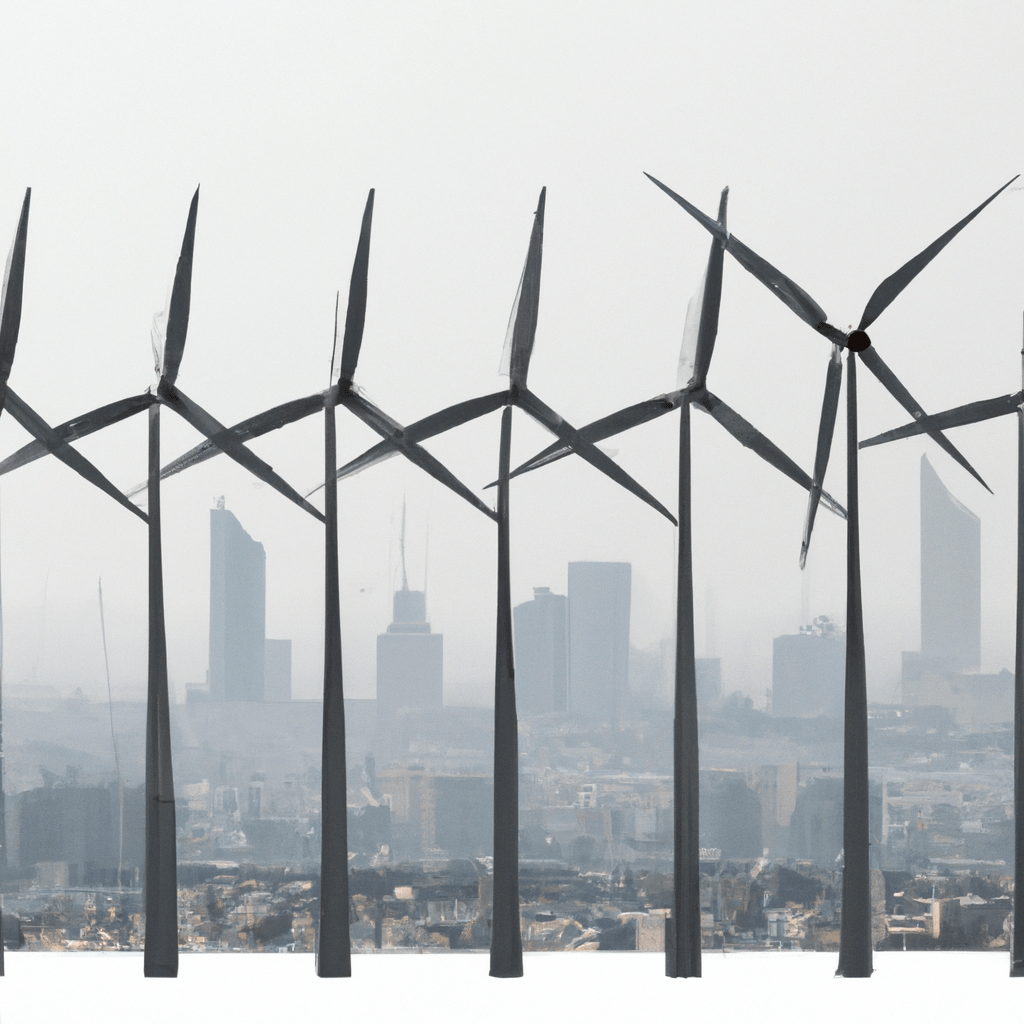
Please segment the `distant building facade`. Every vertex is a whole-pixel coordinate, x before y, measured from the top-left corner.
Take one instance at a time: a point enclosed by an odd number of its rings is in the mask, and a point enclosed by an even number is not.
[[[534,588],[534,600],[516,606],[513,611],[515,646],[515,675],[517,710],[522,713],[565,712],[568,708],[568,657],[567,600],[565,596],[553,594],[548,587]]]
[[[921,523],[921,660],[929,669],[942,672],[976,672],[980,669],[981,593],[980,519],[952,495],[943,484],[925,455],[921,458],[920,507]]]
[[[953,496],[943,484],[926,456],[922,456],[920,510],[921,526],[921,651],[903,652],[901,687],[903,704],[910,706],[939,706],[951,711],[957,725],[974,727],[1013,720],[1013,674],[1005,669],[999,674],[980,674],[981,616],[980,519]]]
[[[568,617],[570,710],[576,715],[617,726],[627,700],[631,593],[631,564],[622,562],[570,562],[568,566]]]
[[[377,636],[377,759],[385,764],[399,756],[404,748],[401,725],[403,711],[410,709],[440,709],[443,702],[443,635],[432,632],[426,617],[425,592],[411,590],[404,584],[402,589],[395,592],[393,600],[393,619],[386,632]]]
[[[796,634],[777,637],[773,640],[772,713],[779,717],[811,718],[820,716],[836,719],[843,718],[845,683],[845,637],[828,617],[822,616]]]
[[[704,658],[695,658],[695,670],[697,697],[698,705],[709,705],[721,699],[721,659],[717,657],[706,657]]]
[[[231,512],[226,509],[222,497],[210,512],[211,544],[209,658],[209,689],[211,701],[264,701],[265,672],[264,665],[265,650],[266,562],[263,545],[251,538]]]

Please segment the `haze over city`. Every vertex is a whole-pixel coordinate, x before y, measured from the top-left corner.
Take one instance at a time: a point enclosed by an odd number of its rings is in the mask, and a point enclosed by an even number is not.
[[[366,189],[377,188],[366,334],[357,380],[394,417],[408,423],[448,403],[503,386],[496,369],[539,189],[549,187],[543,278],[532,386],[576,425],[673,387],[684,313],[706,257],[707,235],[640,174],[647,169],[707,211],[730,184],[730,228],[808,290],[845,327],[879,281],[1021,168],[1019,84],[1007,78],[1017,53],[1007,7],[951,8],[926,19],[914,7],[839,6],[822,21],[805,8],[589,9],[480,9],[455,3],[388,16],[383,8],[257,10],[119,7],[55,13],[17,6],[7,14],[2,79],[16,102],[6,116],[2,217],[12,230],[24,185],[34,187],[22,327],[11,385],[53,423],[150,384],[149,322],[165,300],[190,193],[201,182],[191,321],[180,384],[225,423],[327,385],[335,290],[345,288]],[[141,695],[145,655],[143,526],[48,458],[3,480],[5,680],[104,690],[95,582],[102,575],[114,691]],[[770,679],[770,640],[813,614],[844,616],[843,523],[821,514],[808,570],[797,569],[804,494],[697,416],[695,428],[695,590],[713,596],[715,645],[724,685],[762,702]],[[426,583],[431,621],[446,637],[446,693],[453,702],[488,704],[493,643],[495,529],[484,517],[399,458],[342,485],[342,592],[347,694],[372,696],[374,637],[388,621],[402,497],[408,497],[412,584]],[[1008,190],[927,269],[874,330],[887,359],[928,411],[1016,389],[1019,371],[1022,197]],[[219,494],[268,552],[268,632],[295,639],[295,696],[318,694],[322,527],[222,457],[169,482],[163,493],[170,671],[177,694],[205,677],[207,512]],[[513,484],[513,602],[546,585],[563,592],[569,560],[626,560],[634,565],[633,643],[654,646],[672,629],[674,528],[579,461],[569,459]],[[732,261],[727,262],[713,389],[808,469],[828,348]],[[931,443],[917,440],[866,452],[861,464],[869,694],[884,700],[899,676],[899,651],[917,647],[917,460]],[[989,495],[938,452],[937,471],[983,522],[983,670],[1012,664],[1013,432],[1004,419],[953,436],[995,491]],[[670,507],[674,497],[674,416],[605,442],[623,466]],[[321,437],[315,417],[251,445],[301,491],[321,482]],[[496,467],[496,416],[427,445],[472,487],[484,487]],[[81,442],[81,450],[125,489],[145,475],[142,417]],[[872,380],[862,388],[862,436],[902,423],[906,416]],[[375,437],[346,415],[339,417],[340,458],[358,455]],[[198,440],[187,426],[167,422],[163,449],[168,460]],[[549,439],[523,418],[512,458],[527,458]],[[4,452],[25,443],[23,430],[3,416],[0,437]],[[842,502],[844,465],[837,456],[825,485]]]

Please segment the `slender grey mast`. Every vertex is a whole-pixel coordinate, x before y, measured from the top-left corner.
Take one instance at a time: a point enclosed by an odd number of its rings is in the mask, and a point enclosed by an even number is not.
[[[117,883],[118,889],[122,888],[121,876],[123,859],[124,819],[124,800],[123,781],[120,764],[118,743],[114,726],[112,693],[109,669],[109,663],[105,631],[105,620],[102,593],[102,582],[99,578],[98,585],[98,597],[101,631],[101,637],[108,694],[108,709],[112,743],[118,787],[119,817],[119,827]],[[0,643],[2,643],[2,635],[0,635]]]
[[[512,410],[511,402],[502,411],[499,455],[497,573],[497,602],[494,707],[494,738],[493,895],[489,974],[493,977],[521,977],[523,973],[523,956],[520,920],[518,845],[519,829],[519,756],[510,588],[509,506],[509,480]]]
[[[336,424],[335,420],[336,390],[332,387],[325,402],[325,575],[325,618],[321,806],[320,925],[317,935],[316,971],[319,977],[351,977],[348,870],[346,749],[340,613],[338,546]]]
[[[163,588],[160,491],[160,406],[155,402],[148,411],[148,506],[149,522],[148,545],[148,664],[146,748],[145,877],[146,932],[144,954],[144,973],[146,977],[176,977],[178,969],[177,921],[176,830],[171,742]]]
[[[868,719],[867,713],[865,651],[861,594],[859,536],[859,495],[857,431],[856,353],[851,351],[847,359],[847,611],[844,750],[843,825],[844,849],[842,884],[842,915],[838,975],[846,977],[869,977],[873,970],[872,956],[869,845]]]

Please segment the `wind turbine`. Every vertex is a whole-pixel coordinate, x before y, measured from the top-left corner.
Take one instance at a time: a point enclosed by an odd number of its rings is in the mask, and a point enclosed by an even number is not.
[[[337,471],[341,479],[417,443],[502,407],[497,504],[498,529],[495,687],[493,900],[489,974],[494,977],[519,977],[523,975],[518,874],[518,726],[515,694],[510,581],[509,520],[509,480],[512,410],[518,406],[579,455],[676,523],[669,511],[605,454],[527,388],[527,376],[537,328],[546,189],[541,189],[526,259],[509,322],[503,354],[503,373],[509,375],[509,389],[459,403],[408,426],[402,435],[389,437]]]
[[[677,390],[618,411],[580,429],[579,434],[594,443],[677,409],[680,409],[678,511],[680,528],[677,573],[674,750],[674,893],[666,947],[666,974],[671,977],[700,977],[701,969],[699,854],[699,761],[692,568],[691,471],[690,405],[704,410],[742,444],[809,491],[813,479],[759,431],[707,389],[706,382],[717,335],[721,297],[724,251],[720,239],[712,240],[706,271],[689,305],[685,322]],[[511,473],[513,477],[565,457],[572,450],[556,442]],[[725,229],[728,192],[725,188],[721,196],[717,223]],[[835,513],[845,517],[845,511],[824,491],[818,498]]]
[[[1017,462],[1018,478],[1017,494],[1018,510],[1014,700],[1014,807],[1015,833],[1013,929],[1010,977],[1024,977],[1024,927],[1017,927],[1015,922],[1024,921],[1024,830],[1020,823],[1024,822],[1024,617],[1024,495],[1024,349],[1022,349],[1022,389],[1014,394],[972,403],[932,415],[861,441],[859,447],[864,448],[936,430],[944,430],[1016,413],[1018,442]]]
[[[806,559],[817,501],[828,461],[839,398],[841,373],[840,348],[848,348],[847,419],[847,632],[844,731],[844,858],[840,954],[837,976],[870,977],[872,963],[868,807],[868,747],[866,677],[860,575],[856,377],[855,353],[915,420],[924,416],[924,411],[878,354],[866,332],[876,319],[946,245],[1015,179],[1010,181],[878,286],[868,301],[858,327],[847,334],[829,323],[825,312],[808,293],[705,214],[652,176],[646,176],[696,219],[749,271],[805,322],[833,343],[818,434],[814,476],[805,523],[801,562]],[[936,429],[926,432],[987,489],[986,484],[958,450]]]
[[[36,439],[33,443],[42,454],[51,453],[143,520],[148,521],[146,514],[129,502],[111,482],[82,455],[70,447],[59,431],[51,427],[8,386],[20,328],[27,235],[31,189],[26,190],[15,238],[6,263],[0,297],[0,411],[6,410]],[[5,844],[0,864],[6,864],[6,826],[2,771],[2,758],[0,758],[0,843]],[[3,974],[3,950],[0,942],[0,975]],[[2,651],[0,651],[0,673],[2,673]],[[0,624],[0,644],[2,644],[2,624]]]
[[[247,469],[322,521],[324,517],[260,459],[227,433],[222,425],[175,386],[188,328],[195,227],[198,204],[198,188],[192,199],[166,315],[155,318],[152,341],[158,382],[144,393],[111,403],[54,428],[48,443],[37,439],[0,463],[0,475],[52,452],[58,455],[70,442],[139,412],[149,409],[148,539],[149,555],[149,635],[146,758],[146,931],[143,971],[147,977],[176,977],[178,965],[175,824],[163,594],[160,499],[160,406],[166,405],[208,437],[216,435],[223,450]]]
[[[338,563],[337,468],[335,410],[340,405],[399,447],[405,456],[492,519],[494,513],[431,454],[417,444],[404,439],[403,428],[360,393],[354,380],[365,325],[370,241],[374,193],[371,188],[365,207],[351,278],[340,362],[336,362],[338,335],[338,309],[336,303],[330,385],[326,390],[279,405],[214,435],[164,468],[162,476],[172,475],[218,454],[222,447],[238,444],[323,410],[325,417],[325,589],[324,696],[322,756],[321,868],[320,925],[317,944],[317,974],[322,977],[349,977],[351,973],[349,910],[345,733]]]

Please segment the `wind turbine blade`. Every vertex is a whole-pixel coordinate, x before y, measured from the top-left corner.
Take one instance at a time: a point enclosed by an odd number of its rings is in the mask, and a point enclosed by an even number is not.
[[[406,427],[401,436],[388,434],[383,440],[338,470],[337,476],[339,480],[359,472],[399,453],[403,441],[408,444],[416,444],[494,410],[506,404],[508,397],[508,391],[502,391],[493,394],[459,403],[439,412],[428,416]],[[320,484],[305,496],[315,493],[324,484]]]
[[[497,522],[497,512],[490,508],[439,461],[418,444],[402,445],[398,450],[409,460],[482,512],[489,518]]]
[[[52,428],[53,432],[64,442],[73,442],[98,430],[127,418],[149,407],[157,399],[147,392],[103,406]],[[0,476],[28,464],[48,454],[48,450],[42,442],[34,440],[0,462]]]
[[[45,421],[10,389],[8,389],[6,406],[15,420],[37,439],[45,449],[141,519],[148,523],[148,516],[137,507],[88,460],[64,441]]]
[[[339,378],[344,381],[351,381],[355,373],[363,335],[367,302],[368,272],[371,227],[374,198],[374,189],[370,189],[363,216],[358,244],[351,276]]]
[[[921,418],[911,423],[890,430],[860,442],[858,448],[865,448],[908,437],[922,434],[932,430],[945,430],[1019,412],[1024,400],[1024,391],[1013,394],[976,402]]]
[[[717,238],[713,238],[703,283],[703,290],[700,305],[693,376],[693,382],[700,387],[705,384],[717,336],[721,298],[724,255],[724,245]],[[718,222],[725,229],[729,189],[725,188],[721,194]],[[680,386],[685,382],[679,381]]]
[[[387,439],[379,442],[364,453],[338,469],[336,475],[336,479],[340,480],[358,473],[398,454],[400,450],[398,442]],[[325,485],[322,483],[306,494],[306,498],[320,489]]]
[[[666,193],[709,231],[742,266],[763,284],[806,323],[823,333],[822,328],[828,328],[827,315],[808,293],[730,233],[726,229],[648,173],[648,178]]]
[[[404,432],[410,441],[420,442],[496,410],[505,405],[508,399],[508,390],[498,392],[461,402],[426,417],[409,425]]]
[[[388,438],[394,437],[401,441],[405,435],[405,428],[400,423],[389,416],[373,403],[356,391],[341,392],[338,398],[338,404],[345,406],[364,423],[383,437]]]
[[[169,306],[161,376],[173,385],[178,374],[185,344],[189,319],[194,241],[199,193],[198,186],[191,201],[186,227],[176,268]]]
[[[694,394],[693,403],[706,411],[725,429],[744,446],[750,449],[771,465],[808,491],[812,488],[812,478],[770,440],[716,396],[704,388]],[[831,511],[843,518],[847,516],[844,508],[826,492],[822,491],[820,500]]]
[[[267,464],[237,440],[231,432],[180,391],[163,380],[159,390],[159,399],[198,430],[212,440],[217,437],[218,444],[226,454],[263,481],[316,518],[321,522],[325,521],[323,514],[303,498]]]
[[[0,299],[0,412],[2,412],[19,333],[22,308],[23,286],[31,189],[26,191],[20,216],[13,243],[6,262]]]
[[[867,367],[902,406],[917,420],[926,415],[924,411],[878,354],[877,349],[873,345],[858,353]],[[928,435],[945,451],[991,493],[991,490],[979,474],[951,442],[939,430],[927,430]]]
[[[546,187],[541,190],[525,263],[509,322],[502,360],[502,373],[508,373],[511,386],[525,387],[537,328],[543,240],[543,229],[546,192]]]
[[[520,388],[518,394],[518,404],[530,415],[557,436],[562,443],[571,447],[580,456],[677,525],[676,519],[664,506],[608,456],[600,450],[526,388]]]
[[[225,446],[233,442],[242,443],[270,432],[323,410],[327,390],[287,402],[242,421],[212,438],[208,438],[192,449],[165,466],[161,471],[161,479],[174,475],[221,453]],[[138,491],[145,487],[146,483],[138,485]]]
[[[858,330],[865,331],[888,306],[964,227],[968,225],[975,217],[1020,175],[1016,175],[970,213],[920,253],[887,278],[878,286],[866,305]]]
[[[801,570],[805,567],[811,537],[831,449],[839,401],[842,375],[842,361],[839,347],[834,345],[828,368],[819,427],[812,483],[809,494],[800,558]]]
[[[433,477],[451,489],[490,518],[495,519],[497,514],[490,508],[433,456],[415,442],[410,441],[403,427],[362,396],[354,392],[348,392],[341,395],[339,401],[346,405],[357,417],[393,444],[396,450]]]
[[[659,417],[679,407],[688,390],[682,389],[620,410],[578,429],[579,434],[586,442],[596,443],[631,428]],[[560,460],[573,452],[572,447],[560,442],[555,442],[520,466],[510,474],[511,478]],[[487,486],[492,487],[498,485],[496,481]]]

